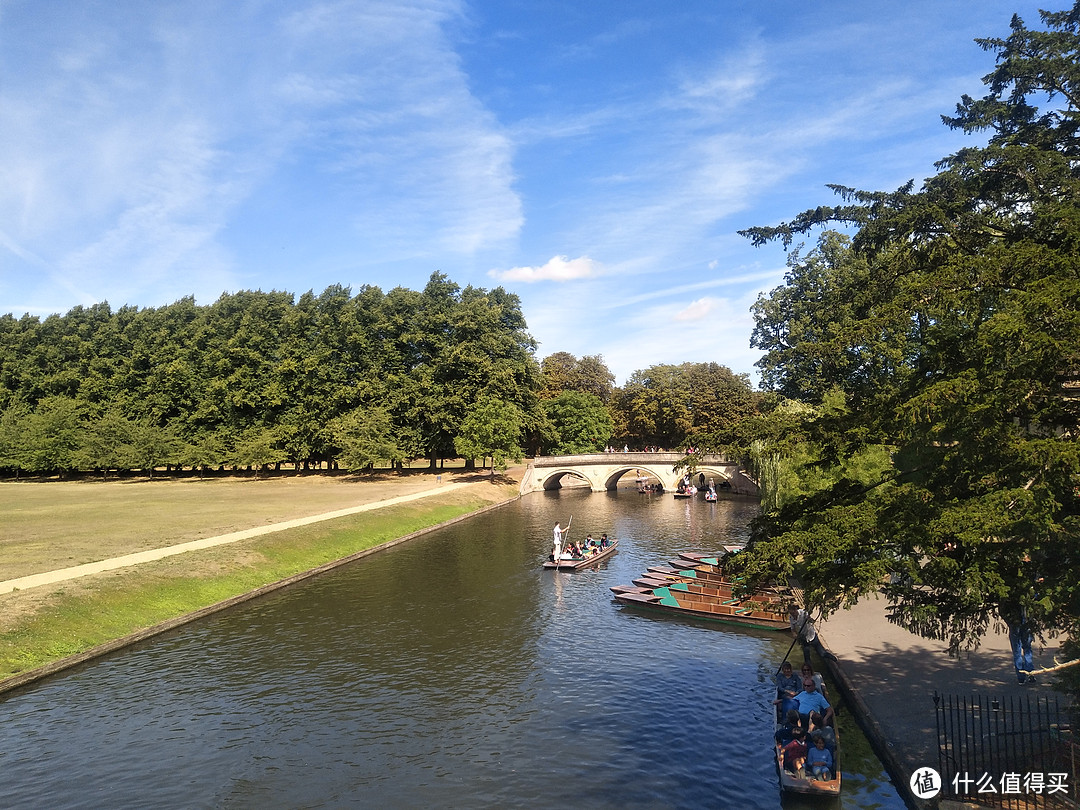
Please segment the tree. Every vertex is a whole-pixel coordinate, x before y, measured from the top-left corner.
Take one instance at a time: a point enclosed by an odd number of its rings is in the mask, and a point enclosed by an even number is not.
[[[967,147],[943,159],[918,191],[912,182],[890,194],[834,187],[845,204],[805,212],[786,224],[743,232],[757,244],[777,238],[786,244],[818,225],[842,224],[855,230],[852,241],[827,233],[806,260],[795,257],[785,285],[757,303],[754,344],[768,352],[761,364],[770,388],[821,404],[830,390],[843,394],[839,407],[803,424],[822,452],[822,463],[838,463],[877,444],[892,449],[890,468],[873,483],[845,475],[823,491],[806,495],[766,515],[754,527],[752,545],[740,564],[755,580],[795,574],[803,580],[810,601],[827,613],[880,589],[889,600],[889,619],[919,635],[947,641],[952,651],[976,645],[992,621],[1007,621],[1023,608],[1036,632],[1080,631],[1080,290],[1080,74],[1075,55],[1080,49],[1079,2],[1066,12],[1041,14],[1048,31],[1030,31],[1014,16],[1009,38],[977,41],[998,58],[996,68],[983,79],[990,91],[979,100],[965,96],[945,124],[966,132],[990,132],[987,145]],[[1033,104],[1041,99],[1058,106],[1042,112]]]
[[[79,467],[101,470],[104,479],[110,469],[122,470],[129,469],[135,464],[133,449],[134,424],[116,408],[111,408],[90,422],[82,436],[76,459]]]
[[[393,434],[393,427],[389,413],[383,408],[358,408],[330,422],[328,430],[333,442],[340,450],[337,458],[346,469],[353,470],[369,469],[384,460],[392,464],[402,460],[403,455]]]
[[[24,457],[27,469],[40,472],[58,471],[63,474],[77,469],[78,453],[81,446],[83,432],[84,408],[79,402],[69,397],[53,396],[42,400],[26,421],[26,450]]]
[[[543,387],[540,395],[543,400],[557,397],[561,392],[569,390],[592,394],[606,404],[611,401],[614,391],[615,377],[600,355],[585,356],[579,359],[569,352],[557,352],[543,359],[541,363]]]
[[[548,451],[555,455],[589,453],[602,450],[611,438],[614,428],[610,414],[602,401],[594,395],[568,389],[555,398],[542,401],[541,406],[553,427],[553,439]]]
[[[181,446],[179,458],[179,463],[189,465],[198,470],[201,477],[205,477],[206,470],[212,467],[221,466],[226,462],[227,454],[224,440],[217,432],[205,431]]]
[[[250,467],[254,469],[255,477],[259,477],[260,472],[265,466],[286,460],[287,454],[276,446],[278,439],[276,434],[272,429],[255,426],[243,432],[236,443],[229,457],[234,467],[243,468]]]
[[[757,412],[760,397],[753,391],[748,378],[716,363],[684,363],[677,366],[662,364],[635,371],[618,393],[616,409],[627,442],[639,446],[654,445],[669,448],[684,446],[689,441],[695,442],[720,431]]]
[[[492,457],[492,476],[496,468],[505,469],[507,460],[522,461],[522,451],[519,444],[525,421],[517,405],[494,398],[484,398],[473,407],[461,425],[455,441],[455,448],[458,454],[467,459]]]
[[[155,467],[178,464],[182,456],[182,444],[168,428],[160,426],[147,419],[143,419],[134,424],[131,436],[131,457],[135,465],[147,473],[148,478],[153,478]]]
[[[29,450],[28,441],[28,430],[31,417],[29,408],[22,404],[14,404],[0,412],[0,467],[16,471],[16,474],[28,468],[27,454]]]

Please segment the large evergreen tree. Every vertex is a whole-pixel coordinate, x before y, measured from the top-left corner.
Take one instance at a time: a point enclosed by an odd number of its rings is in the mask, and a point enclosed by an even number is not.
[[[873,486],[844,478],[823,492],[797,500],[760,520],[744,564],[754,577],[801,576],[812,602],[828,612],[880,589],[889,598],[891,620],[921,635],[948,641],[953,650],[975,645],[994,619],[1011,620],[1022,608],[1037,631],[1080,631],[1080,423],[1080,39],[1080,2],[1067,12],[1041,14],[1046,31],[1031,31],[1015,16],[1009,37],[978,40],[998,58],[982,99],[964,97],[946,125],[990,138],[944,158],[918,191],[912,183],[890,194],[837,188],[843,204],[805,212],[787,224],[746,231],[757,244],[777,238],[786,244],[818,225],[838,224],[854,229],[852,241],[827,233],[807,257],[794,256],[786,284],[757,303],[755,345],[768,351],[761,364],[768,386],[816,405],[831,397],[831,407],[804,426],[829,463],[878,444],[893,448],[893,464]]]

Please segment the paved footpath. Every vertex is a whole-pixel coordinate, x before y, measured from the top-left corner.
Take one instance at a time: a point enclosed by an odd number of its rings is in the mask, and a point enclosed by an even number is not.
[[[254,537],[416,500],[470,486],[470,481],[443,484],[433,488],[410,494],[315,515],[164,547],[125,555],[105,560],[27,576],[0,582],[0,594],[46,585],[155,560],[178,554],[227,544]]]
[[[841,611],[818,625],[822,642],[839,658],[833,674],[848,684],[862,703],[877,736],[906,777],[900,791],[906,794],[908,777],[922,765],[937,768],[938,758],[934,694],[996,697],[1058,696],[1046,683],[1052,676],[1044,676],[1038,685],[1018,685],[1006,633],[990,631],[976,652],[949,659],[945,644],[917,637],[887,621],[885,599],[868,599],[849,611]],[[1037,642],[1033,649],[1035,669],[1052,665],[1059,649],[1055,641],[1042,648]]]

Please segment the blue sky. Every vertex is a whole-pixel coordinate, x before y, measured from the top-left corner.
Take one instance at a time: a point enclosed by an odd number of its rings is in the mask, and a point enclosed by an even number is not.
[[[0,313],[47,315],[107,300],[111,305],[161,306],[191,294],[203,305],[237,289],[320,291],[330,284],[421,287],[435,270],[463,285],[502,286],[519,295],[539,353],[602,354],[622,384],[631,372],[661,362],[715,361],[756,378],[749,308],[759,293],[782,283],[785,255],[779,245],[754,249],[736,230],[776,222],[833,199],[826,182],[886,191],[933,174],[933,163],[969,139],[941,125],[963,93],[979,96],[993,61],[972,39],[1006,35],[1013,12],[1038,29],[1038,7],[1066,7],[1020,0],[953,0],[770,2],[598,0],[345,0],[266,2],[255,0],[0,0]]]

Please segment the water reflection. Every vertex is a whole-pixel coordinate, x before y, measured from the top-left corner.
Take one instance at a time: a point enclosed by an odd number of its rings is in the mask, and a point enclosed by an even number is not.
[[[775,808],[782,804],[769,752],[771,677],[790,640],[783,634],[729,630],[640,614],[614,604],[607,589],[686,549],[708,550],[743,538],[756,504],[740,499],[689,502],[625,491],[604,495],[572,491],[537,495],[166,636],[8,697],[0,707],[0,806],[403,807]],[[551,525],[573,514],[576,537],[604,532],[621,540],[618,553],[595,569],[573,573],[545,571],[539,565],[549,549]],[[847,775],[842,807],[903,807],[875,759],[859,758],[860,774]]]

